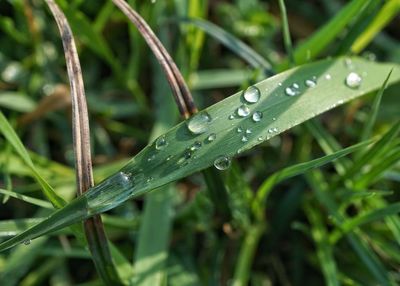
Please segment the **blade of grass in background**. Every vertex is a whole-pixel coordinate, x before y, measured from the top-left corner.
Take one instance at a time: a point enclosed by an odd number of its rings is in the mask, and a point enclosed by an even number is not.
[[[294,66],[296,62],[293,54],[293,50],[291,37],[290,32],[288,19],[284,0],[279,0],[279,5],[281,16],[281,20],[283,32],[283,38],[286,52],[288,56],[289,60],[289,66]]]
[[[262,68],[271,75],[271,65],[261,56],[257,53],[250,47],[246,44],[237,38],[221,28],[214,24],[205,20],[199,19],[188,18],[181,21],[184,23],[189,23],[194,25],[215,38],[255,68]]]
[[[134,275],[131,279],[131,285],[162,285],[166,277],[166,263],[169,251],[170,236],[173,219],[173,204],[176,191],[173,185],[168,185],[163,187],[157,192],[150,193],[146,198],[134,254]],[[151,137],[152,141],[164,133],[175,124],[178,119],[177,109],[171,96],[165,93],[168,88],[168,84],[163,79],[163,75],[157,64],[153,63],[154,76],[153,80],[154,84],[153,99],[154,97],[154,115],[156,120]],[[160,38],[166,42],[167,38],[167,34],[165,29],[160,29]],[[153,15],[160,15],[163,7],[159,5],[153,11]],[[170,46],[166,43],[166,47]]]
[[[166,184],[205,168],[215,163],[220,169],[225,169],[229,166],[230,158],[241,152],[250,148],[306,120],[357,97],[371,92],[380,88],[393,64],[379,64],[359,59],[352,59],[356,69],[351,72],[357,72],[374,70],[374,76],[363,79],[361,86],[357,89],[349,88],[344,82],[349,71],[343,63],[343,59],[322,61],[296,68],[273,77],[254,85],[260,92],[260,100],[255,104],[248,106],[250,112],[261,112],[263,116],[262,120],[254,122],[253,116],[242,117],[237,115],[237,109],[243,105],[243,93],[240,92],[208,108],[194,117],[176,126],[159,139],[169,144],[160,144],[160,140],[145,148],[122,169],[92,189],[61,212],[57,212],[45,222],[18,236],[1,244],[0,249],[7,248],[22,240],[32,238],[52,230],[70,224],[68,220],[58,222],[60,218],[74,210],[71,222],[114,208],[127,199],[139,196],[155,188]],[[317,76],[317,85],[313,88],[301,88],[302,93],[296,96],[287,96],[284,90],[295,82],[302,83],[314,76]],[[206,132],[199,134],[194,134],[189,131],[187,125],[192,126],[193,121],[201,120],[205,114],[207,119],[200,126],[206,125]],[[400,69],[396,66],[388,83],[393,83],[400,80]],[[195,153],[188,156],[188,150],[197,140],[203,145]],[[252,130],[246,141],[242,141],[243,135],[237,132],[238,127]],[[330,75],[330,79],[325,78],[326,73]],[[232,114],[235,119],[228,119]],[[74,211],[79,209],[81,213]]]
[[[370,24],[356,40],[351,47],[351,51],[356,54],[360,53],[374,38],[380,31],[382,31],[385,26],[390,23],[393,18],[399,13],[400,9],[400,1],[396,0],[388,0],[384,5],[376,16]]]
[[[318,57],[330,43],[332,43],[337,37],[359,14],[371,0],[354,0],[349,3],[337,13],[333,19],[332,19],[304,42],[294,49],[294,61],[299,65],[310,61]],[[285,61],[279,66],[278,70],[283,70],[287,69],[289,65],[289,61]]]

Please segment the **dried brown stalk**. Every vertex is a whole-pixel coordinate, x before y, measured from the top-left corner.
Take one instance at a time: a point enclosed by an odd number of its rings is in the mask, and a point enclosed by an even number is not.
[[[94,185],[92,167],[90,144],[90,136],[88,116],[82,73],[75,43],[71,29],[64,14],[53,0],[45,0],[53,15],[57,23],[62,39],[65,55],[70,85],[72,101],[73,141],[74,145],[75,163],[77,182],[77,189],[78,195],[81,195]],[[100,216],[98,215],[89,219],[84,222],[84,228],[89,247],[95,264],[101,277],[107,285],[121,285],[117,273],[113,264],[111,255],[108,247],[108,243]]]
[[[115,5],[122,11],[137,28],[150,48],[152,50],[158,61],[164,70],[169,83],[173,92],[174,97],[177,103],[179,111],[184,118],[187,118],[198,111],[195,105],[191,94],[182,75],[173,60],[157,37],[149,26],[139,14],[135,11],[123,0],[112,0]]]

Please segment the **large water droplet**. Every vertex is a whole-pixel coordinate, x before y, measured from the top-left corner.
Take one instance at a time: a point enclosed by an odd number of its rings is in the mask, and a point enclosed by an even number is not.
[[[261,120],[263,116],[262,112],[258,111],[257,111],[252,115],[252,119],[254,122],[258,122],[261,121]]]
[[[360,75],[354,72],[350,72],[346,78],[345,83],[348,87],[353,88],[357,88],[361,85],[362,79]]]
[[[249,115],[250,114],[250,110],[248,106],[244,105],[241,105],[237,110],[237,112],[238,116],[243,117],[245,117]]]
[[[225,170],[229,168],[231,164],[231,159],[229,157],[225,156],[221,156],[216,159],[215,158],[214,164],[215,168],[217,168],[219,170]]]
[[[209,124],[211,121],[211,117],[207,112],[203,111],[196,114],[191,118],[187,122],[187,126],[190,132],[194,134],[201,134],[207,131],[209,126]]]
[[[243,95],[244,99],[249,103],[255,103],[259,100],[261,95],[260,91],[257,87],[253,86],[249,86],[245,91]]]
[[[216,138],[217,137],[215,133],[211,133],[207,138],[207,141],[210,142],[214,141]]]
[[[161,150],[165,148],[168,144],[167,139],[166,141],[165,135],[163,135],[158,138],[157,139],[155,143],[155,147],[157,150]]]

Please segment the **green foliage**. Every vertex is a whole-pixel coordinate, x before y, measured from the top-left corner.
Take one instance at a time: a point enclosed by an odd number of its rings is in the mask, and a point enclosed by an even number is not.
[[[69,95],[65,87],[68,83],[60,40],[53,19],[42,1],[4,1],[0,15],[0,194],[3,198],[0,225],[0,285],[102,285],[102,275],[96,271],[79,223],[95,214],[101,214],[108,240],[100,242],[108,246],[119,276],[125,285],[379,285],[399,285],[400,247],[399,195],[396,191],[400,178],[399,100],[400,64],[399,36],[395,21],[400,7],[398,0],[382,1],[358,0],[344,1],[270,1],[248,0],[222,1],[127,1],[152,27],[186,78],[200,113],[181,123],[165,76],[137,31],[111,1],[56,0],[67,16],[74,34],[82,67],[89,109],[95,186],[81,198],[76,198]],[[256,103],[247,102],[244,93],[260,91],[260,98]],[[345,83],[351,73],[359,74],[361,82],[352,87]],[[244,104],[249,108],[249,115],[239,117],[238,108]],[[207,119],[199,127],[191,125],[203,115]]]

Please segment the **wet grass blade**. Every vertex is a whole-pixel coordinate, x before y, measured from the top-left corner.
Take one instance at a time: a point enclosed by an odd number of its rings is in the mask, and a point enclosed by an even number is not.
[[[63,210],[56,213],[43,223],[0,245],[0,250],[8,248],[21,241],[38,236],[71,223],[108,210],[117,206],[128,199],[140,196],[156,188],[213,165],[215,161],[221,160],[225,163],[242,151],[249,149],[307,120],[355,98],[369,93],[380,88],[390,69],[395,66],[389,84],[400,81],[400,68],[392,64],[380,64],[355,58],[351,60],[356,68],[353,72],[373,74],[364,78],[361,87],[353,89],[346,86],[344,82],[349,71],[341,58],[333,60],[325,60],[290,70],[253,85],[260,91],[260,100],[256,103],[248,105],[249,115],[245,117],[237,116],[237,108],[244,104],[243,92],[239,92],[204,110],[194,117],[177,125],[161,137],[168,143],[156,148],[157,141],[145,148],[123,168],[70,204]],[[296,96],[285,95],[285,88],[296,82],[300,84],[302,93]],[[194,135],[188,128],[188,124],[192,126],[194,119],[197,124],[199,119],[206,132]],[[317,76],[317,85],[313,88],[305,88],[304,80]],[[242,141],[243,134],[237,132],[238,127],[251,130],[246,142]],[[251,114],[257,111],[263,114],[262,120],[254,122]],[[201,147],[193,151],[189,148],[197,142],[201,143]],[[331,79],[326,79],[325,74],[331,74]],[[229,119],[231,115],[235,115],[233,119]]]

